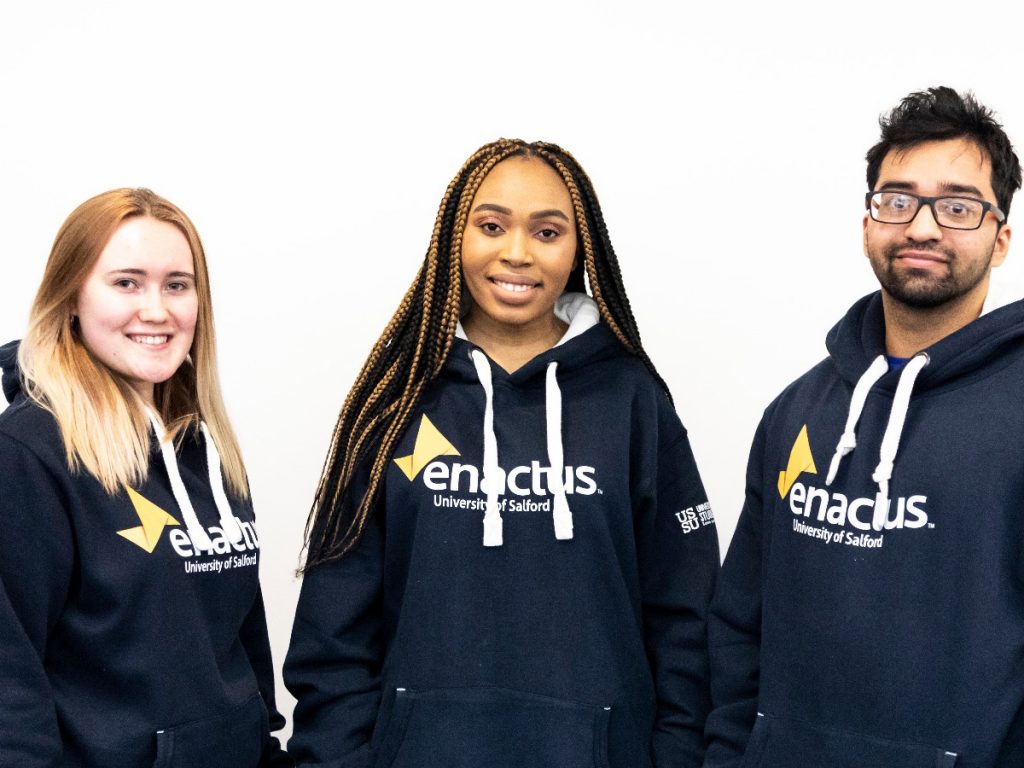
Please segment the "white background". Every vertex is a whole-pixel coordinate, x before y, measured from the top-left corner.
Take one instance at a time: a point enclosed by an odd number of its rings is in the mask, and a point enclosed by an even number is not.
[[[669,384],[690,434],[717,517],[724,550],[740,513],[747,448],[762,410],[781,388],[824,355],[824,334],[853,301],[876,285],[860,249],[865,150],[877,139],[877,117],[909,92],[940,83],[971,90],[996,110],[1024,155],[1020,16],[1009,3],[826,3],[700,4],[629,2],[229,3],[67,2],[4,2],[0,19],[0,341],[20,337],[53,237],[68,212],[91,195],[118,186],[149,186],[185,209],[203,236],[211,269],[225,397],[247,459],[263,543],[262,576],[276,661],[283,661],[299,584],[294,577],[303,526],[338,410],[360,364],[397,305],[426,250],[438,203],[449,180],[472,149],[501,135],[555,141],[576,154],[596,185],[646,347]],[[994,282],[1004,298],[1024,294],[1018,245]],[[279,688],[280,707],[289,716],[293,700]]]

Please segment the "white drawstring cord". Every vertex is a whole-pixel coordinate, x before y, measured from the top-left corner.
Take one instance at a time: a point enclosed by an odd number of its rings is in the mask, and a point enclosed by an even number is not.
[[[927,353],[921,352],[914,356],[904,367],[894,396],[889,418],[881,443],[880,460],[872,476],[879,488],[875,501],[873,519],[873,529],[880,532],[883,528],[888,517],[889,497],[889,484],[892,474],[899,443],[906,417],[913,386],[919,373],[930,362]]]
[[[546,371],[546,416],[547,448],[550,467],[548,487],[554,498],[553,507],[553,520],[556,539],[564,540],[573,539],[573,523],[572,514],[567,501],[564,485],[564,457],[562,439],[562,399],[556,376],[557,362],[550,362]]]
[[[164,426],[155,413],[148,409],[146,410],[160,445],[161,454],[170,483],[173,496],[185,521],[189,537],[197,550],[213,550],[213,545],[206,530],[200,524],[182,481],[172,440],[168,438]]]
[[[831,485],[838,472],[842,458],[854,450],[856,446],[856,438],[855,429],[863,410],[869,392],[872,387],[888,370],[888,363],[884,355],[878,355],[857,382],[852,395],[847,419],[844,431],[839,440],[830,464],[826,479],[826,485]]]
[[[485,505],[483,545],[487,547],[503,546],[503,524],[498,501],[498,497],[504,483],[497,455],[497,444],[493,423],[493,387],[489,361],[483,353],[474,349],[471,353],[471,358],[485,393],[485,406],[483,432],[484,451],[483,458],[483,485],[485,485],[486,500]]]
[[[219,454],[214,441],[205,422],[200,422],[201,428],[206,446],[206,452],[210,486],[219,514],[221,527],[228,540],[235,544],[239,544],[243,537],[241,529],[232,511],[224,490],[224,485]]]

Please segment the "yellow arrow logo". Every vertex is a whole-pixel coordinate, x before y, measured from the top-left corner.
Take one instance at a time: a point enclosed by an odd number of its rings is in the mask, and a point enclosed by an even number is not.
[[[439,456],[460,456],[459,452],[452,444],[432,423],[424,413],[419,426],[412,454],[394,459],[394,461],[411,482],[425,466]]]
[[[810,447],[806,423],[800,431],[793,445],[787,464],[786,470],[779,473],[778,486],[780,498],[784,498],[800,475],[805,472],[813,474],[817,473]]]
[[[168,525],[181,525],[178,521],[165,511],[142,496],[132,489],[125,487],[141,523],[140,526],[117,531],[118,534],[150,553],[155,549],[164,528]]]

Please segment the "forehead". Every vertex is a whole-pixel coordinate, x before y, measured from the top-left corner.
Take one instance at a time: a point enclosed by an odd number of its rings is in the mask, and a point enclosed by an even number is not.
[[[879,169],[878,188],[888,184],[907,185],[920,194],[932,195],[958,188],[977,188],[986,199],[995,199],[991,181],[991,163],[987,154],[974,141],[959,139],[926,142],[907,148],[893,148],[884,158]]]
[[[147,216],[136,216],[124,220],[115,230],[101,252],[97,265],[97,269],[146,268],[155,270],[164,269],[179,271],[192,271],[193,257],[188,241],[183,233],[173,224]]]
[[[536,210],[550,208],[563,208],[568,215],[571,209],[571,197],[560,174],[545,162],[537,158],[513,157],[496,164],[482,182],[474,198],[474,205],[486,202],[497,203],[514,210]]]

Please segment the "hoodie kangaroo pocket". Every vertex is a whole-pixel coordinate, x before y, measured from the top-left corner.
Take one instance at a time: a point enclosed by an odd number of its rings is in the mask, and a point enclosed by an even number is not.
[[[177,725],[157,732],[157,754],[154,768],[193,768],[205,765],[215,765],[219,768],[254,768],[258,765],[269,728],[268,713],[260,695],[256,694],[243,704],[220,715]]]
[[[890,740],[822,726],[791,718],[776,717],[759,713],[741,764],[742,768],[792,768],[796,766],[828,766],[832,768],[955,768],[959,757],[954,751],[913,743]]]
[[[607,768],[607,729],[610,709],[505,689],[485,687],[459,689],[397,690],[393,709],[378,750],[375,768],[535,768],[539,766],[556,766],[560,768]]]

